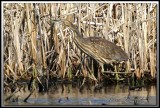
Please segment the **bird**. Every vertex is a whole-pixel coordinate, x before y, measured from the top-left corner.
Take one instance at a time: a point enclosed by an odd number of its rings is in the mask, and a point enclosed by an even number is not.
[[[61,22],[66,26],[68,26],[71,30],[75,32],[76,35],[73,37],[73,41],[79,49],[80,49],[86,54],[96,60],[100,65],[102,69],[102,71],[104,71],[103,64],[107,64],[112,63],[116,61],[126,61],[128,60],[128,56],[127,53],[114,43],[105,39],[104,39],[100,37],[91,37],[83,38],[83,35],[79,32],[78,27],[71,22],[67,20],[63,19],[61,19],[60,22]]]

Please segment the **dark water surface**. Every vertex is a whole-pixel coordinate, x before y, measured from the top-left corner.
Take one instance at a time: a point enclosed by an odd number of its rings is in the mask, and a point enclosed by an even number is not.
[[[29,95],[30,92],[28,91],[22,91],[19,93],[20,97],[19,96],[18,102],[5,102],[4,105],[34,105],[32,106],[39,105],[37,106],[44,105],[51,105],[49,106],[58,105],[146,105],[157,105],[157,99],[156,95],[157,90],[156,86],[153,85],[146,88],[147,87],[143,87],[142,90],[128,90],[128,86],[116,85],[104,87],[100,90],[94,90],[95,87],[94,86],[90,88],[84,87],[84,88],[80,90],[80,89],[76,87],[72,87],[72,85],[66,85],[68,86],[63,85],[59,85],[57,89],[53,89],[48,92],[42,93],[34,92],[31,96],[27,101],[28,102],[23,102],[25,98]],[[7,95],[8,94],[4,94],[4,99]]]

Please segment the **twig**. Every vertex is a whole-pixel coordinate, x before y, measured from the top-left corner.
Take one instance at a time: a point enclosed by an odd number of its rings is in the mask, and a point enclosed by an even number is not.
[[[24,100],[24,102],[27,102],[28,98],[32,95],[35,90],[31,90],[33,91],[31,92],[30,93]]]
[[[103,73],[112,73],[117,74],[115,73],[122,74],[131,74],[133,72],[115,72],[107,71],[103,71]]]

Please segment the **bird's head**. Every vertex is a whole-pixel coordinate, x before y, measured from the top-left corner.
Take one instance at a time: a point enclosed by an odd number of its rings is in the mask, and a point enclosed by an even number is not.
[[[71,22],[65,19],[60,19],[58,20],[52,20],[53,23],[57,22],[65,25],[66,26],[71,27],[73,29],[78,29],[77,26],[76,26]]]
[[[71,26],[72,24],[70,21],[66,20],[61,20],[62,23],[66,26]]]
[[[60,19],[56,20],[52,20],[52,23],[61,23],[65,25],[66,26],[72,26],[73,25],[70,21],[63,19]]]

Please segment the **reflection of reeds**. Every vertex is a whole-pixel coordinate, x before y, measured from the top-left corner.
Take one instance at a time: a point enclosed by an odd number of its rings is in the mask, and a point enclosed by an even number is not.
[[[142,104],[141,101],[144,102],[142,101],[147,101],[148,104],[150,102],[149,97],[151,96],[150,91],[151,93],[151,87],[153,86],[148,85],[144,88],[143,89],[142,91],[142,87],[139,86],[135,87],[137,86],[133,87],[129,87],[128,91],[128,95],[126,99],[129,100],[133,101],[133,104],[136,105]],[[136,91],[138,90],[138,92],[140,88],[143,93],[146,92],[146,97],[141,97],[143,98],[139,97],[141,95],[133,95],[135,92]],[[143,90],[147,89],[146,90],[146,91]]]
[[[71,21],[77,25],[80,32],[86,37],[93,36],[97,36],[102,37],[115,43],[125,50],[130,58],[130,62],[127,62],[127,70],[129,71],[131,67],[135,69],[140,68],[142,73],[146,70],[151,72],[152,77],[154,78],[156,73],[156,36],[157,38],[156,16],[157,10],[156,12],[157,5],[153,3],[131,4],[124,3],[108,4],[110,3],[102,4],[92,4],[88,3],[76,4],[71,3],[69,4],[60,3],[55,4],[41,3],[43,4],[23,3],[5,3],[3,9],[4,22],[3,24],[4,32],[3,30],[4,46],[4,71],[5,77],[13,78],[10,76],[14,76],[13,79],[16,80],[20,77],[28,77],[28,73],[24,73],[30,68],[32,59],[35,61],[33,63],[37,69],[39,73],[45,74],[45,70],[48,70],[46,74],[47,74],[49,80],[49,75],[57,75],[61,77],[71,79],[73,75],[81,75],[85,77],[89,77],[90,79],[97,80],[93,74],[93,62],[91,58],[84,54],[78,49],[72,41],[74,34],[67,28],[62,24],[57,25],[51,23],[53,19],[64,18]],[[76,65],[80,64],[79,71],[73,69],[78,69],[76,68],[75,63]],[[117,70],[120,70],[121,66],[119,66]],[[76,56],[77,61],[73,60]]]

